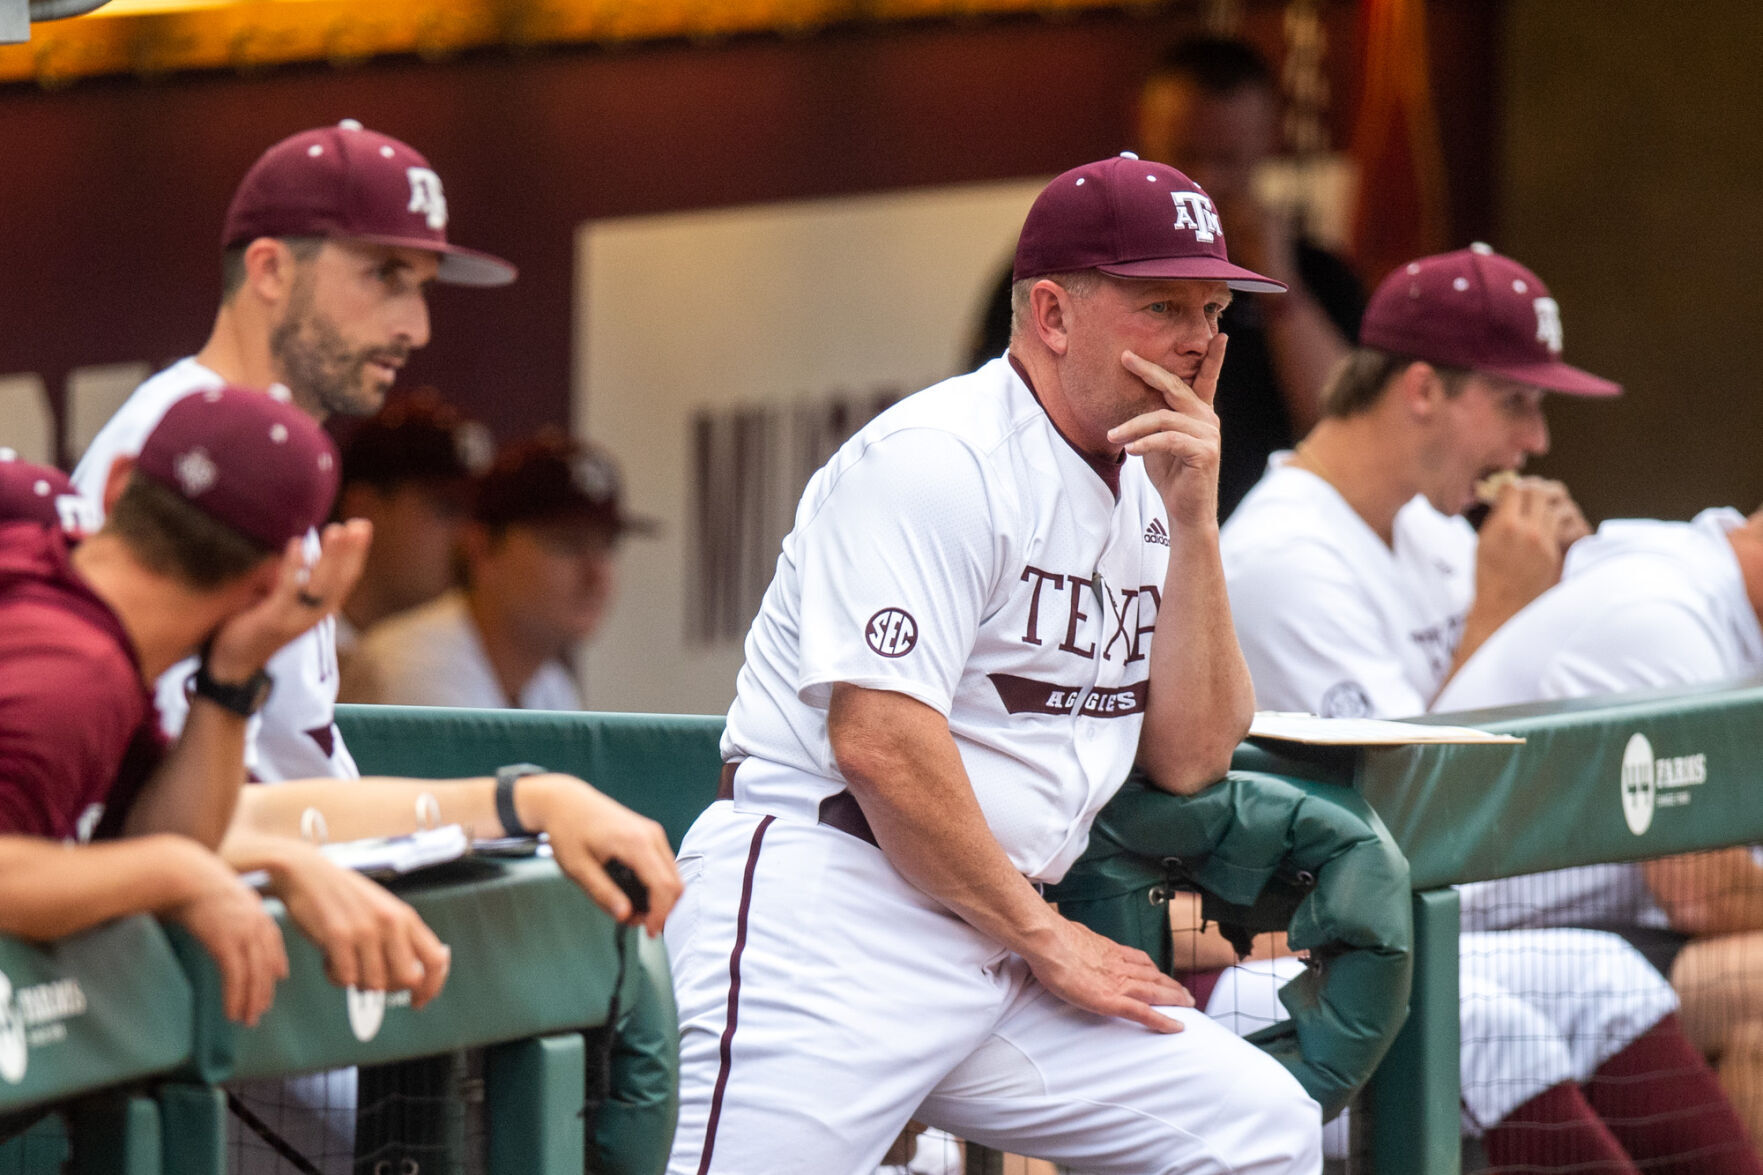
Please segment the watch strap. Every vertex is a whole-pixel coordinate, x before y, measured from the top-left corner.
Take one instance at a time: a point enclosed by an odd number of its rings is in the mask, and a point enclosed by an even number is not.
[[[200,659],[190,685],[191,694],[204,698],[239,716],[249,718],[256,714],[268,697],[274,678],[262,668],[241,683],[226,683],[218,681],[211,675],[206,657]]]
[[[546,768],[530,763],[521,763],[499,767],[495,774],[494,800],[498,819],[502,826],[505,836],[513,838],[531,838],[539,835],[537,831],[528,828],[520,821],[514,798],[515,781],[523,777],[548,773]]]

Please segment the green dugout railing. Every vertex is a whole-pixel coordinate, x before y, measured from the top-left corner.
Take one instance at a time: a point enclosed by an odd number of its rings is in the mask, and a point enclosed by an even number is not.
[[[1272,775],[1318,796],[1317,783],[1349,787],[1370,805],[1408,861],[1412,897],[1412,982],[1407,1020],[1367,1087],[1370,1165],[1375,1172],[1447,1174],[1460,1170],[1457,957],[1458,905],[1452,884],[1606,861],[1640,860],[1680,852],[1763,841],[1763,804],[1756,803],[1763,758],[1763,687],[1745,686],[1624,697],[1618,702],[1577,702],[1440,716],[1434,720],[1520,735],[1526,744],[1324,748],[1285,743],[1244,743],[1233,760],[1233,772]],[[608,715],[461,714],[449,735],[436,739],[433,712],[344,708],[345,727],[365,770],[390,770],[400,762],[419,774],[467,774],[523,757],[582,775],[665,825],[676,846],[693,818],[713,799],[721,718]],[[1147,927],[1145,893],[1127,897],[1120,923]]]
[[[203,954],[144,919],[128,919],[47,948],[0,941],[0,966],[12,998],[0,1001],[0,1117],[15,1123],[41,1105],[66,1106],[87,1154],[105,1157],[80,1169],[137,1172],[219,1170],[220,1080],[398,1060],[483,1044],[490,1049],[486,1083],[491,1171],[581,1170],[582,1029],[604,1022],[616,961],[612,926],[545,861],[470,865],[402,891],[454,948],[449,988],[424,1012],[386,1006],[368,1040],[351,1026],[347,997],[324,980],[317,955],[293,930],[287,936],[295,973],[258,1029],[241,1031],[216,1017],[213,972]],[[1635,860],[1763,840],[1756,748],[1763,747],[1763,687],[1629,697],[1616,704],[1553,706],[1440,717],[1522,736],[1526,745],[1327,748],[1245,743],[1232,771],[1281,778],[1326,801],[1330,784],[1358,792],[1408,859],[1413,899],[1413,982],[1407,1022],[1369,1086],[1372,1167],[1379,1172],[1454,1172],[1458,1167],[1456,902],[1450,884],[1603,861]],[[341,707],[338,718],[364,773],[443,778],[480,774],[506,762],[531,761],[580,775],[663,823],[675,844],[715,792],[720,717],[548,714]],[[671,1133],[677,1041],[664,959],[647,943],[628,974],[614,1087],[630,1093],[601,1112],[600,1143],[617,1170],[655,1170]]]
[[[1451,885],[1587,864],[1630,861],[1763,841],[1763,688],[1748,682],[1727,686],[1432,716],[1421,721],[1474,727],[1523,737],[1525,744],[1317,747],[1288,743],[1245,743],[1233,759],[1233,768],[1348,786],[1372,805],[1408,859],[1414,898],[1415,968],[1409,1018],[1365,1092],[1371,1109],[1370,1161],[1373,1171],[1452,1175],[1460,1170],[1457,960],[1458,904]]]
[[[403,1061],[477,1047],[486,1048],[484,1090],[489,1172],[578,1175],[591,1149],[607,1172],[653,1173],[663,1166],[677,1108],[677,1024],[664,948],[637,931],[618,928],[547,860],[472,860],[428,872],[397,888],[452,949],[452,971],[444,991],[421,1012],[394,998],[344,992],[325,979],[321,955],[271,902],[284,931],[291,969],[270,1011],[254,1030],[232,1025],[220,1013],[217,972],[200,944],[145,917],[125,919],[44,947],[0,938],[0,1123],[12,1137],[53,1106],[67,1121],[40,1123],[0,1147],[0,1172],[58,1172],[70,1154],[74,1171],[208,1175],[225,1170],[225,1081]],[[342,716],[351,745],[366,771],[436,777],[474,775],[501,763],[530,759],[594,778],[629,802],[666,818],[668,799],[682,806],[708,802],[666,779],[664,767],[677,759],[683,780],[709,755],[708,789],[714,791],[717,720],[514,715],[386,709]],[[587,1138],[582,1114],[590,1043],[582,1031],[607,1025],[622,941],[625,956],[617,1029],[610,1048],[610,1091]]]
[[[11,987],[0,1022],[0,1114],[23,1126],[36,1106],[66,1108],[69,1140],[43,1128],[0,1149],[0,1171],[55,1171],[70,1144],[77,1171],[218,1175],[226,1170],[225,1081],[388,1063],[484,1046],[489,1172],[579,1174],[586,1145],[581,1114],[587,1082],[583,1031],[607,1024],[621,938],[627,954],[609,1100],[600,1111],[596,1141],[609,1171],[654,1172],[662,1165],[676,1107],[677,1029],[664,950],[637,931],[618,928],[547,860],[464,862],[398,890],[452,948],[452,971],[444,991],[420,1012],[394,996],[343,991],[324,978],[322,957],[272,902],[288,949],[291,975],[278,986],[274,1005],[255,1029],[240,1028],[222,1016],[217,973],[203,947],[174,927],[167,933],[148,917],[129,918],[46,947],[0,940],[0,970]]]

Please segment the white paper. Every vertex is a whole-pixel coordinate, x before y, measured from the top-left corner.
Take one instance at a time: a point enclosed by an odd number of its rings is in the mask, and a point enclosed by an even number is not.
[[[368,875],[385,876],[402,874],[463,858],[471,848],[471,837],[461,825],[449,824],[396,837],[376,838],[325,844],[319,850],[333,863]]]
[[[1361,718],[1325,718],[1313,714],[1269,711],[1255,714],[1247,737],[1317,745],[1366,746],[1388,746],[1422,744],[1522,744],[1525,740],[1517,736],[1493,733],[1468,727]]]

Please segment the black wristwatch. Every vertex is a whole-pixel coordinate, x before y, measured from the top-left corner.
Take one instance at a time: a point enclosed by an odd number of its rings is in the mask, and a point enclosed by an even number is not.
[[[510,838],[526,838],[537,837],[539,833],[526,827],[519,818],[514,799],[514,785],[518,779],[528,776],[546,774],[548,769],[529,763],[521,763],[499,767],[495,774],[496,783],[494,796],[497,815],[505,835]]]
[[[200,662],[188,688],[193,696],[205,698],[233,713],[248,718],[256,714],[268,698],[273,682],[271,675],[262,667],[242,683],[225,683],[218,681],[211,676],[205,656]]]

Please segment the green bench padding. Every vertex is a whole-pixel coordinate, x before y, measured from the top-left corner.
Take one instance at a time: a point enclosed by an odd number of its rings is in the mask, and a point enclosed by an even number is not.
[[[204,949],[176,925],[166,929],[198,995],[195,1045],[186,1075],[207,1083],[400,1060],[605,1023],[615,974],[614,923],[547,859],[490,863],[464,862],[393,887],[452,949],[451,971],[444,990],[420,1012],[393,998],[350,1005],[350,997],[326,978],[322,956],[275,902],[269,904],[282,925],[291,975],[277,986],[274,1004],[255,1029],[242,1028],[222,1016],[218,972]]]
[[[171,1069],[185,1060],[191,1049],[191,989],[155,919],[143,915],[121,919],[47,945],[0,937],[0,974],[6,987],[0,1002],[0,1112],[62,1100],[85,1092]]]
[[[1249,1037],[1285,1064],[1332,1117],[1369,1078],[1405,1019],[1412,976],[1412,929],[1407,864],[1377,816],[1357,795],[1336,786],[1234,771],[1224,780],[1191,797],[1176,797],[1133,777],[1097,818],[1086,854],[1047,896],[1067,915],[1112,938],[1147,950],[1167,971],[1173,962],[1167,907],[1151,897],[1158,888],[1174,885],[1200,890],[1204,917],[1238,933],[1285,929],[1291,947],[1310,951],[1314,965],[1282,989],[1279,996],[1292,1018]]]
[[[718,745],[724,722],[722,716],[497,711],[391,706],[338,706],[337,723],[363,774],[441,779],[487,774],[505,763],[532,762],[584,778],[625,805],[662,823],[676,850],[692,822],[715,799],[720,763]]]

